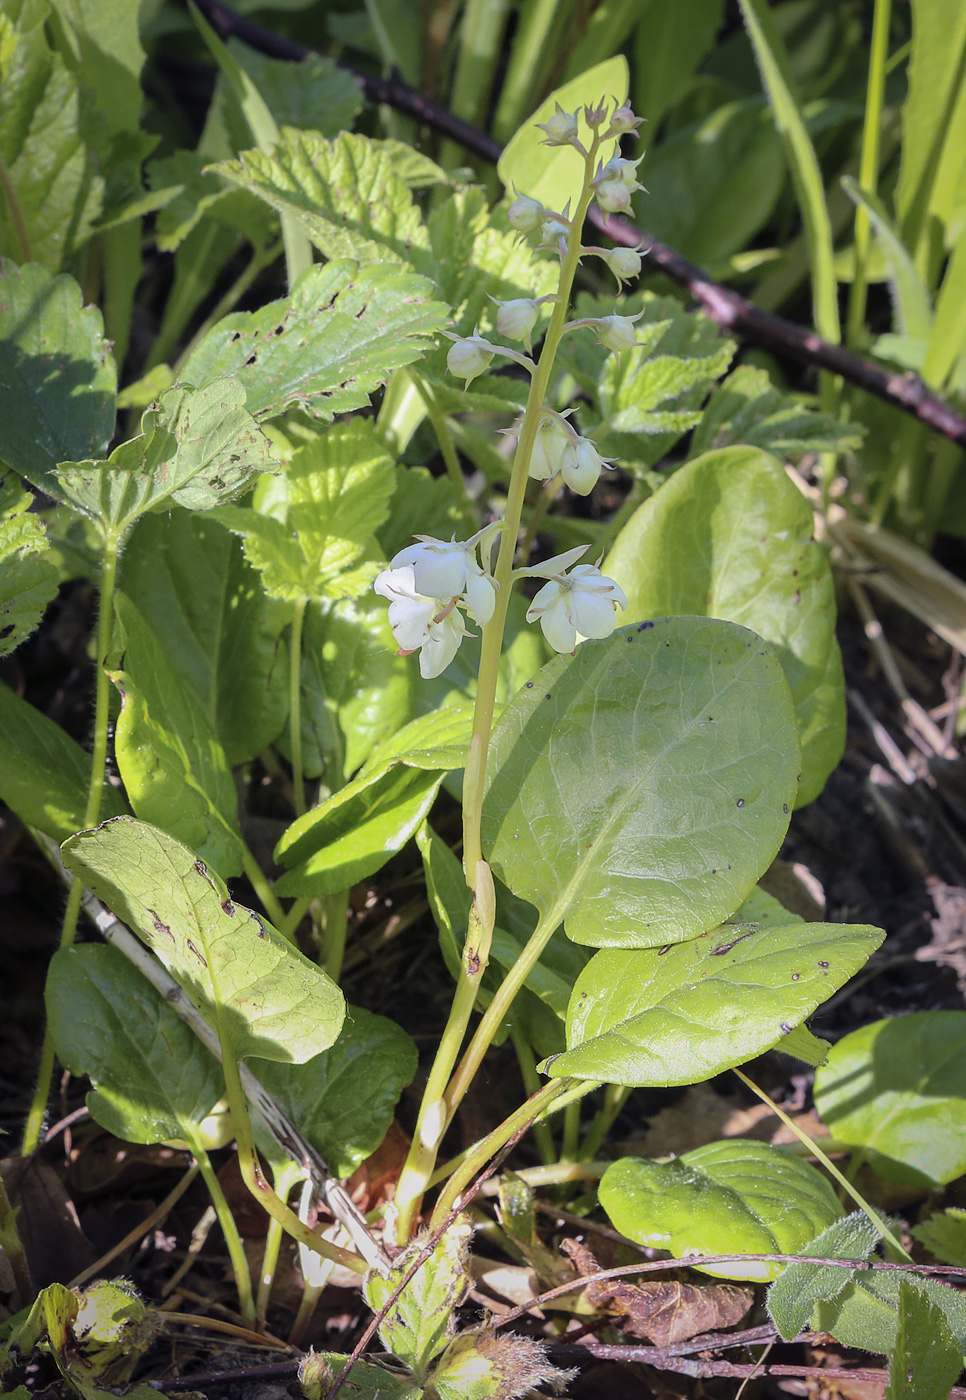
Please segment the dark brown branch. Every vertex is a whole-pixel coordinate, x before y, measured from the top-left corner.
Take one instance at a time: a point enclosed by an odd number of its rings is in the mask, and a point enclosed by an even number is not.
[[[889,371],[824,340],[813,331],[760,309],[726,285],[713,280],[677,252],[620,216],[609,216],[594,207],[589,212],[589,221],[614,242],[624,246],[646,245],[646,262],[686,288],[710,319],[738,337],[792,359],[836,375],[909,414],[966,449],[966,417],[931,392],[916,373]],[[369,101],[383,103],[457,142],[474,155],[495,164],[503,148],[485,133],[449,113],[394,76],[385,78],[359,73],[342,65],[356,77]],[[237,37],[264,54],[293,61],[303,60],[312,50],[296,41],[279,36],[239,14],[220,0],[195,0],[199,8],[222,38]]]

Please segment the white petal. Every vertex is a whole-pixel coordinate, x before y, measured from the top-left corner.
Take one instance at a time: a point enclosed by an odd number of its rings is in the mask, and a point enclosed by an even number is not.
[[[450,599],[461,593],[465,586],[467,566],[467,554],[460,544],[440,546],[425,546],[425,552],[414,565],[416,585],[420,593],[438,599]]]
[[[614,630],[616,623],[614,607],[609,597],[597,592],[575,590],[573,597],[573,610],[577,628],[583,637],[602,638],[609,636]]]
[[[496,594],[493,582],[489,575],[469,569],[466,574],[465,595],[469,611],[476,622],[482,625],[490,621],[495,608]]]
[[[583,555],[590,546],[586,545],[575,547],[559,555],[553,557],[537,565],[518,570],[517,577],[535,577],[552,578],[563,573]],[[545,590],[541,590],[537,597],[538,599]]]
[[[527,621],[532,622],[541,617],[543,613],[557,601],[562,591],[560,583],[554,579],[548,582],[537,592],[528,609],[526,616]]]
[[[420,595],[416,595],[414,575],[412,567],[405,567],[397,569],[391,568],[383,571],[378,575],[373,584],[373,588],[376,593],[392,601],[401,598],[415,599]]]
[[[433,624],[429,638],[422,645],[419,661],[421,676],[425,679],[434,678],[442,673],[454,658],[464,634],[459,614],[456,610],[441,622]]]
[[[561,654],[571,652],[575,649],[577,629],[568,607],[570,600],[569,594],[562,594],[554,604],[544,610],[540,619],[542,629],[548,642],[553,649]]]

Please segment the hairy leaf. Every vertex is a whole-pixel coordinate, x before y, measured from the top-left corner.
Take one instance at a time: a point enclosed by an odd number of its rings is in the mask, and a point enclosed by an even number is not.
[[[782,1337],[790,1341],[809,1325],[816,1305],[820,1300],[830,1300],[842,1293],[856,1275],[856,1271],[832,1265],[811,1265],[804,1263],[792,1263],[782,1270],[768,1291],[767,1300],[768,1311]],[[874,1225],[864,1213],[856,1212],[832,1224],[797,1253],[823,1258],[838,1258],[856,1260],[868,1260],[876,1250],[880,1237]]]
[[[31,493],[0,479],[0,657],[12,651],[36,629],[48,604],[57,592],[59,573],[55,564],[46,556],[49,549],[47,534],[39,517],[28,513],[33,498]]]
[[[422,1380],[431,1361],[446,1345],[454,1330],[456,1311],[471,1285],[468,1263],[469,1242],[474,1228],[467,1217],[461,1216],[447,1230],[431,1254],[389,1309],[379,1328],[379,1335],[385,1346],[398,1357]],[[364,1287],[365,1302],[378,1313],[393,1294],[426,1241],[418,1237],[407,1250],[394,1260],[392,1269],[383,1277],[373,1272],[367,1276]]]

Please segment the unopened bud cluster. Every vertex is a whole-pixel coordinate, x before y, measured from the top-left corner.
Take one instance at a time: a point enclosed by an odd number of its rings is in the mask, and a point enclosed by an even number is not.
[[[492,545],[501,524],[486,527],[466,541],[441,541],[425,535],[398,553],[375,581],[375,591],[389,600],[389,623],[402,653],[420,651],[420,673],[427,678],[439,675],[453,658],[466,632],[467,618],[485,626],[495,611],[498,586],[489,568]],[[584,545],[532,568],[516,570],[513,578],[538,577],[545,580],[527,612],[528,621],[538,621],[549,644],[560,653],[574,650],[578,637],[608,637],[627,601],[620,587],[594,566],[575,562],[587,549]],[[594,165],[599,147],[636,132],[641,123],[629,106],[604,102],[568,113],[558,103],[552,116],[539,126],[548,147],[571,147],[585,159],[586,182],[578,213],[591,196],[605,213],[624,213],[642,186],[636,177],[640,162],[617,154]],[[568,421],[572,409],[560,413],[544,403],[535,407],[509,431],[519,444],[514,472],[522,470],[520,442],[528,446],[527,474],[544,483],[558,479],[575,494],[589,495],[610,461]],[[640,276],[643,248],[572,247],[581,231],[568,203],[560,212],[516,189],[506,215],[511,228],[570,263],[566,284],[569,289],[575,257],[599,256],[621,286]],[[526,354],[483,337],[478,325],[471,336],[450,335],[447,369],[467,387],[499,357],[510,358],[534,375],[538,367],[530,357],[541,304],[559,300],[551,296],[495,301],[495,334],[523,345]],[[638,345],[635,326],[636,317],[616,315],[553,323],[555,337],[587,325],[606,349],[618,355]],[[591,135],[588,151],[580,136],[580,116]]]

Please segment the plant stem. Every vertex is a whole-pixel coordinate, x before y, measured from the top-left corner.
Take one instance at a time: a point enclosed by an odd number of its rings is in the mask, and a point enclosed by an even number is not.
[[[859,183],[864,191],[877,194],[879,173],[881,124],[892,0],[875,0],[859,178]],[[871,226],[867,210],[857,205],[854,226],[855,266],[848,304],[846,342],[851,349],[860,347],[863,335],[866,308],[868,259],[871,240]]]
[[[294,942],[297,928],[312,903],[313,896],[306,896],[295,899],[278,927],[278,931],[289,941]]]
[[[568,1104],[564,1114],[564,1123],[560,1154],[560,1161],[573,1161],[578,1159],[579,1153],[580,1129],[580,1103],[576,1100]]]
[[[616,1118],[623,1108],[632,1091],[631,1088],[618,1085],[606,1085],[604,1103],[598,1111],[584,1137],[577,1159],[582,1162],[593,1160],[596,1155]]]
[[[221,1185],[199,1136],[194,1134],[186,1138],[209,1193],[214,1210],[220,1225],[228,1252],[238,1293],[240,1313],[244,1327],[253,1328],[256,1322],[256,1310],[252,1290],[250,1270],[242,1241],[235,1221]]]
[[[286,921],[285,911],[273,891],[270,883],[247,844],[241,840],[242,861],[245,874],[255,890],[273,926],[280,932]]]
[[[290,744],[292,763],[294,802],[296,816],[302,816],[306,810],[304,787],[301,724],[301,656],[303,624],[308,598],[303,596],[298,599],[295,605],[291,625],[290,650],[290,705],[289,710]]]
[[[426,410],[426,414],[433,428],[448,475],[455,488],[465,524],[472,534],[476,527],[476,520],[455,446],[447,417],[440,409],[432,389],[423,378],[410,369],[409,374]]]
[[[0,158],[0,187],[3,191],[20,246],[23,264],[34,261],[31,241],[25,217],[8,168],[1,155]]]
[[[529,1098],[541,1088],[541,1081],[536,1069],[536,1060],[532,1049],[524,1035],[515,1027],[511,1027],[510,1036],[517,1058],[525,1091]],[[542,1162],[546,1165],[556,1161],[556,1153],[553,1137],[546,1122],[542,1120],[534,1125],[533,1134]]]
[[[424,1092],[411,1147],[397,1189],[398,1222],[397,1241],[402,1243],[409,1239],[419,1201],[432,1174],[440,1144],[453,1108],[446,1095],[446,1085],[462,1044],[488,958],[494,913],[493,880],[482,853],[481,824],[487,753],[492,729],[504,634],[513,580],[513,567],[528,479],[528,469],[558,348],[565,329],[572,286],[580,258],[583,223],[593,195],[592,179],[599,140],[596,131],[585,158],[585,181],[573,216],[566,254],[561,265],[554,308],[536,369],[532,375],[529,394],[512,466],[497,562],[493,575],[496,586],[496,603],[492,619],[483,627],[473,730],[465,767],[463,787],[463,863],[465,880],[474,893],[457,987],[449,1017]],[[490,1028],[480,1059],[498,1022],[483,1017]]]
[[[111,535],[103,541],[96,644],[94,731],[88,789],[83,824],[85,829],[97,826],[100,815],[107,759],[110,683],[105,663],[110,645],[113,619],[113,602],[121,540]],[[49,1027],[45,1029],[41,1050],[37,1082],[25,1125],[21,1148],[22,1156],[29,1156],[38,1145],[47,1103],[55,1055]],[[69,948],[74,942],[83,893],[82,881],[75,879],[69,891],[61,928],[59,948]]]
[[[349,891],[347,889],[329,894],[325,898],[324,969],[337,984],[340,978],[345,955],[349,901]]]
[[[598,1086],[596,1082],[562,1078],[547,1083],[486,1137],[472,1147],[464,1156],[459,1168],[454,1172],[437,1201],[430,1224],[430,1232],[437,1230],[455,1208],[460,1195],[489,1160],[522,1128],[553,1111],[565,1106],[565,1102],[581,1097]]]
[[[174,365],[172,371],[176,379],[194,351],[213,326],[231,312],[261,272],[278,258],[284,250],[284,243],[280,240],[261,250],[255,250],[246,267],[220,299],[209,315],[195,333]]]

